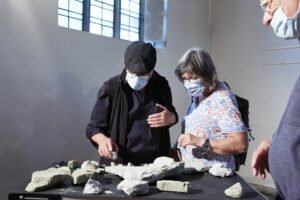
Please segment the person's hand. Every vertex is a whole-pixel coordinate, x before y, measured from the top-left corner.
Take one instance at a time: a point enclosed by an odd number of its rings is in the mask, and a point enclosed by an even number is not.
[[[167,126],[172,124],[175,123],[175,114],[171,112],[165,107],[159,104],[157,104],[155,105],[161,107],[163,111],[161,112],[150,115],[148,117],[147,121],[151,128],[154,128]]]
[[[178,139],[178,145],[182,147],[186,147],[188,145],[192,145],[200,147],[202,146],[205,140],[204,138],[200,138],[192,134],[188,133],[185,133],[181,135],[180,136]]]
[[[267,140],[262,142],[261,143],[258,147],[253,153],[251,162],[252,172],[253,170],[253,175],[256,176],[257,176],[259,172],[261,174],[261,178],[264,179],[266,178],[266,169],[269,173],[269,171],[268,154],[271,142],[271,140]]]
[[[111,156],[111,152],[114,151],[118,152],[119,149],[117,145],[111,138],[107,137],[101,141],[98,145],[98,152],[102,158],[103,157],[106,158],[110,158]]]

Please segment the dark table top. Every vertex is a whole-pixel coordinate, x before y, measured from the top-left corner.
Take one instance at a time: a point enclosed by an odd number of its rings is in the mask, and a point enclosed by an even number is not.
[[[240,182],[243,188],[243,195],[240,199],[259,200],[266,200],[266,198],[251,186],[243,179],[235,173],[234,176],[221,178],[222,177],[216,177],[208,173],[196,173],[185,175],[184,174],[172,177],[165,178],[162,180],[170,180],[189,181],[191,189],[189,193],[161,192],[156,187],[156,182],[149,184],[150,188],[149,194],[136,197],[127,196],[123,191],[117,189],[117,184],[123,180],[116,175],[104,173],[97,176],[97,180],[101,182],[105,191],[111,191],[111,194],[88,195],[84,195],[83,192],[84,185],[80,185],[78,186],[72,185],[71,180],[67,180],[63,183],[46,191],[36,192],[27,192],[24,190],[27,184],[16,190],[9,192],[9,200],[34,199],[47,199],[51,200],[68,199],[106,199],[110,200],[119,199],[125,200],[130,199],[156,200],[160,199],[181,200],[197,199],[198,200],[219,200],[233,199],[226,196],[224,190],[228,188],[237,182]]]

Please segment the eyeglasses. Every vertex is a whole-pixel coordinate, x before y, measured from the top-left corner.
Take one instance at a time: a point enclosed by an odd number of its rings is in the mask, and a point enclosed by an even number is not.
[[[260,3],[260,7],[264,10],[262,11],[270,13],[271,12],[270,7],[271,4],[273,0],[264,0]]]

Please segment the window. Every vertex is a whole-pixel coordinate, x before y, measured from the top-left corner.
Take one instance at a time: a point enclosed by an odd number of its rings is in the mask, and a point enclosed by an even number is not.
[[[82,30],[83,9],[82,8],[83,4],[83,0],[59,0],[58,3],[58,25],[61,26],[69,28],[78,30]]]
[[[163,44],[165,40],[166,24],[166,10],[167,0],[58,0],[58,25],[64,27],[88,32],[99,35],[133,41],[140,40],[145,40],[154,44]]]

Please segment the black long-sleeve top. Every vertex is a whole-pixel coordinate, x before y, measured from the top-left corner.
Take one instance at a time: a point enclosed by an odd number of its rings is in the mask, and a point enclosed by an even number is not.
[[[125,81],[122,89],[125,95],[128,108],[128,113],[127,120],[125,141],[124,148],[121,149],[124,161],[124,163],[130,162],[137,165],[137,164],[153,162],[156,157],[168,155],[170,148],[170,144],[169,127],[155,128],[151,128],[147,122],[148,116],[155,113],[162,112],[161,108],[155,105],[157,103],[163,105],[171,112],[175,114],[177,124],[178,118],[175,108],[172,104],[172,97],[170,88],[166,79],[155,72],[154,72],[146,88],[145,93],[133,90]],[[110,124],[113,98],[111,94],[107,82],[100,88],[96,103],[93,110],[90,122],[87,127],[86,132],[87,137],[90,138],[95,134],[102,133],[109,137],[110,137]],[[118,141],[114,141],[119,145],[120,145]]]

